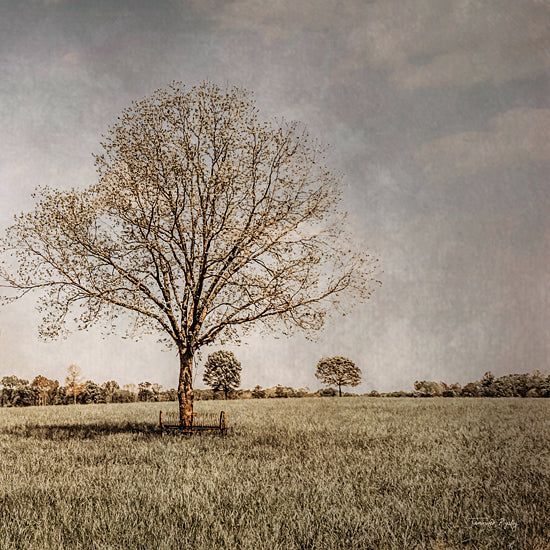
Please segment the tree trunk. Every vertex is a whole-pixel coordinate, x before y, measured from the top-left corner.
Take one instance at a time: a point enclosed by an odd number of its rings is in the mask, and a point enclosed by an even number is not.
[[[339,390],[339,397],[342,397],[341,386],[341,385],[338,386]]]
[[[179,352],[180,362],[180,370],[178,391],[180,426],[185,427],[192,427],[193,423],[193,410],[194,394],[192,386],[193,353],[183,349]]]

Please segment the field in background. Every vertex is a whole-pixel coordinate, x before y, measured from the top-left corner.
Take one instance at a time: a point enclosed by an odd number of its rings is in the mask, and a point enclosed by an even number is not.
[[[133,548],[345,549],[550,548],[550,399],[380,399],[364,397],[197,402],[196,411],[227,412],[231,432],[227,437],[211,434],[189,436],[155,433],[158,411],[176,407],[174,403],[142,403],[119,405],[86,405],[0,410],[0,549]]]

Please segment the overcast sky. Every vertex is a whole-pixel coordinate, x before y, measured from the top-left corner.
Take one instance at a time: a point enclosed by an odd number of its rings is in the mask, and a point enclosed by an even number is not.
[[[408,389],[418,379],[466,382],[480,378],[487,369],[498,375],[548,369],[550,353],[550,182],[550,3],[546,0],[209,0],[103,1],[81,0],[0,0],[0,231],[5,230],[16,213],[33,207],[32,192],[36,185],[85,186],[96,181],[92,153],[99,151],[100,137],[129,103],[176,79],[192,86],[205,79],[252,89],[264,118],[282,117],[304,121],[312,134],[331,146],[329,164],[344,175],[344,205],[350,214],[350,229],[381,262],[383,285],[368,303],[359,305],[346,317],[332,319],[314,344],[298,336],[289,339],[255,335],[233,349],[243,365],[242,387],[282,385],[320,387],[313,374],[321,356],[344,355],[355,361],[365,376],[357,391]],[[126,383],[147,380],[175,387],[179,362],[151,338],[135,343],[112,336],[102,340],[98,332],[79,333],[59,342],[41,343],[37,335],[38,316],[31,298],[0,310],[0,376],[12,374],[31,379],[39,373],[63,382],[70,363],[79,364],[88,379]]]

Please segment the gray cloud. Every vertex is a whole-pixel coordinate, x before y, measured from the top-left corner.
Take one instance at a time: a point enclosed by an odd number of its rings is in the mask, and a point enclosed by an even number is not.
[[[543,160],[550,160],[550,109],[533,109],[517,108],[498,115],[490,120],[487,131],[475,132],[468,132],[452,135],[425,143],[412,153],[424,167],[426,172],[431,178],[438,179],[463,176],[512,164]]]
[[[210,0],[201,8],[210,11],[217,18],[222,29],[241,31],[252,30],[260,35],[266,44],[288,39],[297,31],[339,36],[343,47],[338,66],[333,75],[334,82],[353,80],[357,71],[364,67],[388,70],[397,86],[408,89],[447,86],[467,87],[482,82],[501,83],[511,80],[532,77],[544,73],[550,66],[550,4],[534,0],[493,2],[462,0],[450,3],[444,0],[383,0],[368,2],[361,0],[343,0],[337,3],[330,0],[299,2],[284,0],[274,3],[266,3],[260,0],[237,0],[230,3]]]

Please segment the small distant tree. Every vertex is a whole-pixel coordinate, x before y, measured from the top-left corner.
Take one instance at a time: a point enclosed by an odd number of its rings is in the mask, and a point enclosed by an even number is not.
[[[291,387],[286,387],[279,384],[278,384],[275,389],[275,397],[278,398],[285,398],[296,397],[296,391]]]
[[[264,398],[266,397],[266,393],[262,388],[260,385],[256,385],[252,391],[252,397],[257,399]]]
[[[443,382],[441,382],[441,383],[443,390],[443,394],[441,394],[445,397],[456,397],[461,395],[462,388],[460,384],[457,382],[449,384],[447,384]]]
[[[327,358],[321,359],[317,365],[315,376],[324,384],[338,387],[339,396],[342,396],[341,386],[349,386],[354,387],[360,384],[361,380],[361,370],[349,359],[337,356],[338,357]]]
[[[484,372],[484,374],[480,382],[480,396],[493,397],[497,396],[498,390],[498,383],[496,383],[496,376],[490,371]]]
[[[203,378],[204,383],[217,391],[223,390],[225,399],[227,399],[229,391],[238,387],[241,381],[240,374],[242,369],[241,364],[236,358],[232,352],[228,351],[220,350],[209,355],[205,367]]]
[[[152,393],[152,400],[156,402],[161,401],[161,395],[163,386],[162,385],[157,383],[153,383],[151,387]]]
[[[20,379],[14,375],[10,376],[4,376],[1,381],[1,385],[3,386],[2,393],[0,401],[0,406],[15,406],[17,399],[17,392],[18,388],[28,387],[28,380]]]
[[[5,388],[12,389],[18,386],[24,386],[28,385],[28,380],[19,379],[17,376],[13,375],[9,376],[4,376],[1,381],[2,386]]]
[[[414,388],[420,397],[427,397],[442,396],[445,389],[443,383],[439,383],[435,381],[428,381],[424,380],[422,381],[415,381]]]
[[[495,375],[490,371],[488,371],[484,373],[484,374],[481,381],[481,385],[484,387],[490,386],[495,380]]]
[[[137,393],[137,389],[136,384],[132,383],[128,384],[126,384],[123,386],[123,390],[134,394]]]
[[[47,405],[52,399],[59,385],[58,381],[50,380],[45,377],[41,375],[35,377],[30,386],[32,389],[36,391],[38,398],[38,404],[41,406]]]
[[[480,388],[481,390],[479,383],[475,382],[470,382],[463,387],[461,391],[461,395],[467,397],[479,397],[480,393]]]
[[[55,391],[51,404],[56,405],[63,405],[67,403],[67,388],[63,386],[58,386]]]
[[[110,400],[114,403],[131,403],[135,402],[137,398],[136,393],[130,391],[125,389],[116,391],[112,396]]]
[[[159,400],[162,401],[177,401],[177,390],[174,388],[170,388],[170,389],[160,392],[159,396]]]
[[[105,402],[113,402],[113,397],[120,389],[119,385],[116,381],[113,380],[105,382],[101,385],[101,389]]]
[[[76,365],[69,365],[68,371],[68,375],[65,382],[68,392],[73,398],[73,404],[76,404],[77,400],[77,396],[83,391],[84,385],[84,380],[81,369]]]
[[[79,397],[80,402],[84,404],[95,404],[105,402],[105,400],[100,386],[96,383],[88,379],[85,383],[81,393]]]
[[[152,384],[146,381],[139,383],[138,388],[138,401],[143,402],[153,401],[153,391],[151,390]]]
[[[546,397],[550,397],[550,375],[541,377],[540,384],[540,388],[541,396]]]
[[[35,405],[38,399],[39,395],[37,391],[28,385],[24,385],[22,386],[18,386],[15,390],[13,398],[13,406],[30,406]]]
[[[116,381],[112,380],[110,381],[104,382],[101,387],[105,391],[110,394],[120,389],[119,385]]]

